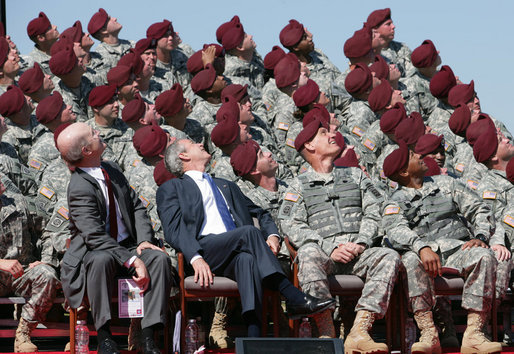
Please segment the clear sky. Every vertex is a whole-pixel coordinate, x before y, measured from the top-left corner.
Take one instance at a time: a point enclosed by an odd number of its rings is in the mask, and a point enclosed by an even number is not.
[[[39,11],[44,11],[52,23],[57,25],[59,32],[70,26],[77,20],[81,20],[84,30],[93,13],[101,6],[124,26],[119,38],[138,40],[144,37],[148,26],[165,18],[171,21],[183,40],[196,50],[206,43],[216,42],[215,33],[218,26],[236,14],[240,17],[246,32],[253,35],[259,52],[263,56],[275,45],[279,44],[278,33],[293,18],[303,23],[313,34],[316,47],[322,49],[342,71],[349,65],[342,51],[343,42],[356,30],[360,28],[370,12],[379,8],[390,7],[396,28],[395,39],[405,43],[413,50],[425,39],[431,39],[440,53],[443,64],[450,65],[463,82],[475,81],[475,88],[481,101],[483,111],[503,121],[510,131],[514,133],[514,120],[512,116],[514,97],[510,84],[514,78],[512,66],[514,55],[514,48],[511,35],[514,1],[504,0],[479,1],[475,0],[433,0],[429,2],[411,1],[385,1],[371,0],[350,2],[341,0],[269,0],[247,1],[241,0],[199,1],[155,0],[151,1],[117,0],[102,1],[96,0],[79,1],[73,0],[9,0],[7,4],[7,32],[18,46],[22,54],[28,54],[32,49],[32,45],[26,33],[26,26],[31,19],[38,16]]]

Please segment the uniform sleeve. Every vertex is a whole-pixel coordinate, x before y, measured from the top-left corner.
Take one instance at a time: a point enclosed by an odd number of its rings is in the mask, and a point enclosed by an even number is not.
[[[359,236],[355,243],[362,243],[370,247],[374,244],[373,240],[377,237],[380,221],[380,208],[383,202],[383,196],[373,184],[369,178],[360,170],[356,170],[358,172],[362,203],[363,218],[360,225]]]

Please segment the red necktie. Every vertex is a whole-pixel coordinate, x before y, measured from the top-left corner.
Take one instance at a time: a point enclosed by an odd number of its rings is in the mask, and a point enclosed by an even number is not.
[[[110,178],[107,172],[103,167],[101,169],[103,173],[108,192],[109,206],[109,216],[110,234],[116,241],[118,234],[117,219],[116,208],[115,201]]]

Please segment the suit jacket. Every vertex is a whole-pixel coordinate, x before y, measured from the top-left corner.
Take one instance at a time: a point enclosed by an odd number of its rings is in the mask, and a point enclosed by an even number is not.
[[[164,231],[167,242],[178,251],[183,253],[189,263],[192,257],[197,253],[202,255],[203,251],[198,241],[199,236],[204,220],[204,210],[201,192],[193,179],[186,175],[170,180],[159,187],[156,197],[158,211]],[[270,234],[279,234],[277,227],[269,213],[253,203],[250,199],[246,197],[235,183],[220,178],[212,178],[223,194],[232,213],[236,226],[253,225],[253,217],[258,219],[263,237],[267,238]]]
[[[85,289],[85,272],[82,262],[85,254],[91,250],[103,250],[111,252],[118,263],[122,265],[131,258],[132,254],[127,247],[135,246],[144,241],[153,242],[153,231],[144,207],[122,173],[114,163],[102,163],[110,177],[114,195],[118,203],[121,214],[129,235],[128,239],[123,241],[124,246],[120,245],[106,230],[106,222],[107,212],[105,198],[97,181],[91,176],[79,168],[72,174],[68,188],[68,202],[70,219],[71,241],[70,246],[64,255],[61,267],[61,278],[63,291],[72,308],[77,308],[81,304]]]

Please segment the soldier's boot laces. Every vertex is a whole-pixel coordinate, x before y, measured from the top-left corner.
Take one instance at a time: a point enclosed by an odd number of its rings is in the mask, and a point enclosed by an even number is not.
[[[132,318],[130,322],[130,324],[128,336],[128,349],[129,351],[133,351],[138,350],[141,344],[140,341],[142,333],[141,324],[141,318]]]
[[[441,354],[441,347],[438,336],[438,332],[436,328],[433,320],[433,316],[431,311],[419,311],[414,314],[414,318],[420,330],[421,334],[419,341],[413,344],[411,350],[411,354]]]
[[[319,333],[319,338],[335,338],[335,330],[333,321],[332,316],[332,310],[328,309],[314,316],[314,320],[318,329]]]
[[[486,312],[481,312],[469,311],[467,319],[467,327],[463,336],[461,349],[461,353],[475,353],[484,354],[501,352],[502,348],[501,343],[495,342],[491,342],[484,334],[483,329],[487,316]]]
[[[353,325],[344,343],[345,354],[360,354],[383,353],[388,353],[389,351],[387,345],[383,343],[375,343],[369,334],[375,319],[375,314],[365,310],[358,311]]]
[[[31,332],[36,328],[38,322],[29,322],[22,318],[20,318],[18,327],[16,331],[16,335],[14,345],[14,352],[35,352],[38,350],[37,346],[32,343],[30,336]]]
[[[228,335],[226,328],[227,326],[227,314],[223,313],[215,312],[209,334],[209,345],[216,348],[225,349],[233,346],[233,342]]]

